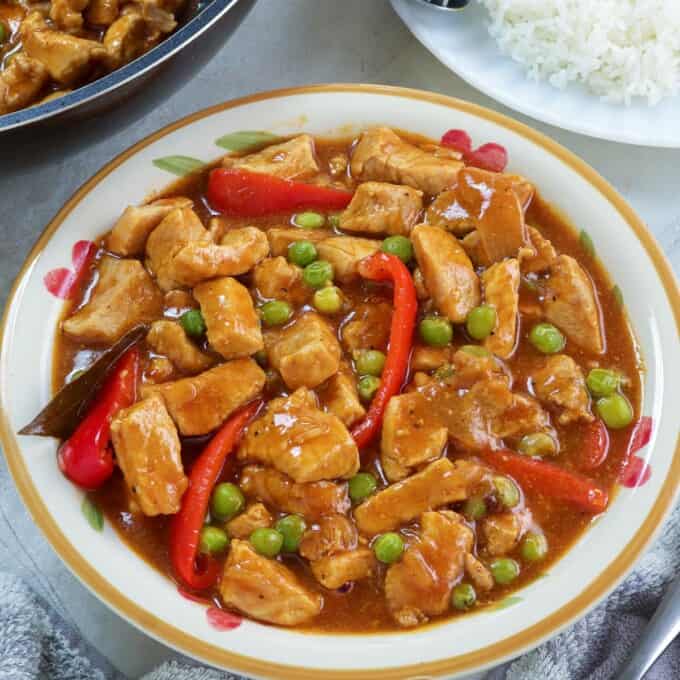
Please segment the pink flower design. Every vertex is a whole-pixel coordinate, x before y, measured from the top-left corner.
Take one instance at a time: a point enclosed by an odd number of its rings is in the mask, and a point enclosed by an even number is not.
[[[630,438],[627,455],[619,476],[619,480],[622,486],[629,488],[635,488],[643,485],[651,478],[651,466],[642,458],[634,454],[649,443],[651,437],[653,426],[652,418],[648,416],[643,416],[634,426]]]
[[[66,268],[57,268],[50,271],[45,275],[43,281],[47,290],[56,297],[64,300],[73,297],[77,291],[97,251],[97,246],[93,241],[82,240],[75,243],[72,249],[72,262],[73,270]]]
[[[502,172],[507,165],[508,159],[508,155],[506,150],[503,146],[493,142],[484,144],[473,150],[470,136],[463,130],[453,129],[446,132],[441,139],[440,145],[454,149],[462,153],[465,164],[475,167],[494,172]]]
[[[209,624],[218,631],[225,631],[232,630],[240,626],[242,622],[242,617],[237,614],[212,606],[208,608],[206,613]]]

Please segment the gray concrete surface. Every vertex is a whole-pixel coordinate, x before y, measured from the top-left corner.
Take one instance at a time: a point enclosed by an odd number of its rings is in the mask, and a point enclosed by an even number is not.
[[[0,136],[0,306],[4,304],[10,285],[29,249],[48,220],[86,179],[128,146],[175,119],[218,102],[257,91],[294,85],[327,82],[362,82],[396,84],[455,95],[507,113],[542,130],[587,160],[621,191],[648,224],[672,258],[676,272],[680,270],[680,202],[677,186],[680,151],[628,147],[582,137],[531,121],[508,110],[474,90],[438,63],[408,32],[385,0],[259,0],[250,15],[220,52],[200,73],[159,104],[152,88],[133,100],[127,108],[71,126]],[[124,673],[134,679],[174,654],[139,632],[97,601],[64,567],[29,519],[9,478],[4,460],[0,457],[0,569],[18,572],[80,628],[83,634]]]

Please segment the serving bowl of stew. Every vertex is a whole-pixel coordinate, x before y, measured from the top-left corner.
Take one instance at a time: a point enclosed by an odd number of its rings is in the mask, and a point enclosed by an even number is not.
[[[678,489],[677,384],[662,378],[677,371],[678,290],[670,269],[641,221],[605,181],[569,152],[532,130],[480,107],[433,94],[394,88],[337,85],[266,93],[209,109],[167,127],[121,155],[79,190],[46,229],[17,280],[5,314],[0,371],[3,446],[18,488],[38,524],[66,563],[101,599],[149,634],[208,663],[261,677],[379,677],[448,676],[489,666],[534,646],[583,614],[619,582],[657,531]]]
[[[158,76],[159,68],[191,44],[193,57],[173,67],[172,79],[174,86],[189,77],[215,53],[252,7],[253,0],[170,0],[166,1],[146,0],[123,2],[116,0],[55,0],[41,3],[9,2],[0,3],[0,132],[41,122],[85,117],[106,110],[128,98],[145,85],[150,86],[152,76]],[[164,83],[163,91],[170,91],[171,83]]]

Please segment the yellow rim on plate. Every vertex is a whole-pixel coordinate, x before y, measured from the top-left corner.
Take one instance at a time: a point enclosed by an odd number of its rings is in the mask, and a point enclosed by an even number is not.
[[[33,518],[57,553],[79,579],[114,610],[144,631],[165,643],[209,663],[243,673],[272,677],[316,680],[321,672],[328,679],[385,679],[421,676],[435,676],[466,672],[496,664],[536,645],[582,615],[621,580],[659,529],[680,487],[680,437],[666,479],[651,510],[632,539],[609,565],[580,595],[540,622],[516,634],[476,651],[431,662],[388,669],[325,670],[275,664],[230,652],[183,632],[140,607],[115,588],[92,567],[65,537],[38,493],[23,461],[15,434],[10,428],[6,410],[0,400],[0,438],[11,473],[22,498]],[[254,102],[296,95],[330,93],[365,93],[412,99],[438,104],[491,121],[524,137],[546,150],[574,170],[599,191],[615,208],[630,226],[652,261],[665,290],[680,334],[680,291],[670,266],[652,235],[615,189],[583,161],[548,137],[506,116],[464,101],[433,93],[389,86],[345,84],[330,84],[275,90],[237,99],[197,112],[169,125],[132,146],[109,163],[78,189],[46,227],[28,255],[11,289],[0,329],[0,348],[3,343],[9,313],[21,281],[63,221],[90,191],[126,160],[152,143],[174,131],[215,113]]]

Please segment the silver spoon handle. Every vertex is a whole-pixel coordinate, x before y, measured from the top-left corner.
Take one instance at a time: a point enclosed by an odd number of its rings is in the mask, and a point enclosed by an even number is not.
[[[680,634],[680,577],[676,577],[668,589],[662,601],[644,632],[639,644],[619,676],[619,680],[641,680],[645,674],[676,636]]]

